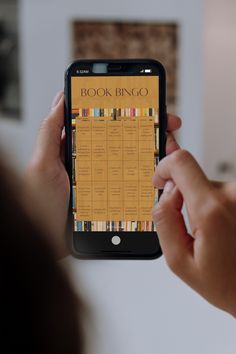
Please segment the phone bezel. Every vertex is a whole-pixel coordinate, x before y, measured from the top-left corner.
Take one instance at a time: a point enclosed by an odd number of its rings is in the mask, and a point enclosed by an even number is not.
[[[75,60],[68,68],[65,74],[65,130],[66,134],[65,153],[65,162],[70,181],[70,185],[72,185],[72,148],[71,125],[71,76],[124,76],[159,76],[159,160],[165,156],[166,132],[167,119],[166,110],[166,80],[165,69],[161,63],[152,59],[108,59],[90,60]],[[160,257],[162,253],[156,232],[85,232],[73,232],[73,225],[72,202],[72,189],[71,187],[68,222],[68,231],[70,248],[72,253],[76,258],[85,259],[154,259]],[[116,72],[110,73],[85,73],[78,75],[79,68],[86,67],[90,67],[95,63],[101,63],[116,64],[120,65],[122,69]],[[153,72],[149,74],[140,75],[140,72],[134,73],[132,70],[140,68],[141,69],[148,66],[153,68]],[[121,243],[116,246],[112,244],[111,239],[114,235],[118,235],[121,239]]]

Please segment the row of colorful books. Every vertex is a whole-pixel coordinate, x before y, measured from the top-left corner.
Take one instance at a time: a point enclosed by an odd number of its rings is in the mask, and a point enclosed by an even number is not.
[[[72,109],[72,118],[80,117],[84,118],[85,117],[114,117],[112,118],[121,117],[134,117],[147,116],[151,116],[158,117],[158,110],[152,107],[150,108],[132,108],[128,107],[130,108],[84,108]]]
[[[74,230],[79,232],[98,231],[102,231],[106,232],[111,231],[120,231],[120,232],[124,231],[128,232],[129,231],[135,231],[140,232],[147,231],[156,231],[154,223],[150,221],[79,221],[75,220],[74,225]]]

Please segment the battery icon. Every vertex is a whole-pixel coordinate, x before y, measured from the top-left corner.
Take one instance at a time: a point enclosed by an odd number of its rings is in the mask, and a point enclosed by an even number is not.
[[[147,73],[151,73],[152,71],[152,69],[145,69],[144,72]]]

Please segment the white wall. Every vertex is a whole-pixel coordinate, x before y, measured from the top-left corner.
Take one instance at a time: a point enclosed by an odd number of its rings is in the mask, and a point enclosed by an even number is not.
[[[160,20],[178,21],[180,28],[179,112],[183,117],[184,123],[180,137],[183,146],[189,148],[201,161],[202,157],[202,118],[203,114],[202,79],[202,57],[203,0],[150,0],[134,2],[130,0],[111,1],[107,0],[94,1],[58,0],[22,0],[21,20],[22,56],[22,70],[24,109],[24,124],[11,124],[0,122],[0,136],[6,146],[14,153],[20,167],[24,166],[29,157],[41,117],[45,114],[55,92],[63,86],[63,73],[70,59],[69,21],[73,18],[82,18]],[[93,338],[90,354],[174,354],[230,354],[235,352],[235,340],[234,321],[227,315],[215,310],[196,295],[169,272],[163,259],[155,261],[88,261],[80,262],[76,260],[68,259],[73,269],[75,282],[82,285],[94,311],[97,334]]]
[[[228,162],[233,165],[233,177],[236,178],[236,141],[235,137],[236,125],[236,111],[235,107],[236,99],[236,40],[236,4],[235,0],[208,0],[206,8],[206,27],[204,43],[205,63],[205,78],[206,82],[205,91],[205,111],[204,148],[204,164],[206,171],[211,178],[220,179],[224,176],[219,173],[217,167],[220,162]],[[225,176],[229,177],[230,174]]]
[[[200,160],[202,156],[201,145],[198,140],[201,135],[202,99],[202,40],[201,36],[202,22],[202,1],[198,0],[179,0],[177,4],[176,0],[147,0],[144,5],[141,0],[134,2],[130,0],[111,1],[105,0],[96,1],[90,0],[85,1],[67,0],[21,0],[21,22],[20,31],[22,45],[21,60],[22,84],[24,116],[23,124],[0,121],[0,139],[7,147],[11,146],[15,152],[14,158],[20,167],[26,164],[29,158],[37,129],[42,118],[46,113],[55,92],[63,87],[63,73],[69,62],[71,49],[70,40],[70,20],[76,18],[124,19],[170,21],[177,21],[180,26],[180,49],[179,96],[179,113],[183,117],[184,123],[180,138],[183,146],[189,148]]]

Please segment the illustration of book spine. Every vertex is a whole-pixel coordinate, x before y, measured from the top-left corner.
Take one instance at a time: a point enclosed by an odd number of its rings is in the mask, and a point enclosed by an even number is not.
[[[74,184],[75,186],[76,182],[76,158],[74,157],[72,157],[72,184]]]
[[[141,223],[141,231],[145,231],[145,222],[143,220]]]
[[[97,221],[94,221],[93,224],[93,230],[91,230],[96,232],[97,230],[98,232],[97,227]]]
[[[77,221],[77,231],[81,232],[82,230],[82,222],[81,221]]]
[[[154,120],[155,124],[159,124],[159,113],[157,110],[154,115]]]
[[[137,223],[135,221],[131,221],[131,231],[136,231],[137,227]]]
[[[122,221],[121,225],[122,224],[121,228],[121,231],[125,231],[126,229],[126,222]]]
[[[137,231],[141,231],[141,222],[139,220],[137,223]]]
[[[72,154],[74,154],[75,156],[76,152],[76,129],[72,129]]]
[[[72,208],[75,212],[76,208],[76,188],[74,185],[72,188]]]
[[[94,117],[99,117],[99,112],[101,111],[97,108],[94,108]]]
[[[159,154],[159,129],[155,129],[154,132],[155,130],[155,148]]]

